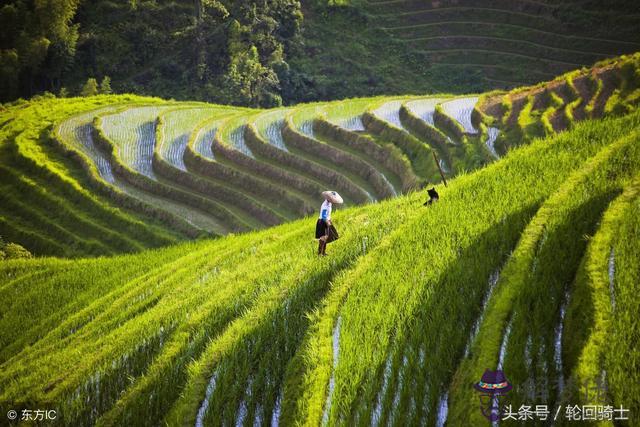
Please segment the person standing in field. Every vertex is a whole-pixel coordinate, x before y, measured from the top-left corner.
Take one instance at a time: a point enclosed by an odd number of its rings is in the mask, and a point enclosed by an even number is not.
[[[334,203],[339,204],[344,203],[342,198],[336,191],[324,191],[322,194],[325,200],[323,202],[320,209],[320,214],[316,224],[315,238],[319,240],[318,253],[319,256],[326,256],[326,246],[329,241],[330,233],[332,225],[331,218],[332,207]]]

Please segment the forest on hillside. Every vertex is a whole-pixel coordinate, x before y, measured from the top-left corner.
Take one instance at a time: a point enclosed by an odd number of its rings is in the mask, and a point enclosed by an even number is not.
[[[73,95],[80,93],[82,83],[92,77],[101,81],[107,76],[118,82],[118,92],[137,92],[142,85],[146,91],[248,105],[272,106],[282,104],[281,93],[283,84],[291,85],[285,58],[299,32],[302,19],[301,6],[297,0],[242,1],[219,0],[175,1],[143,1],[18,0],[4,4],[0,10],[0,48],[0,100],[6,101],[44,91]]]
[[[467,93],[529,85],[606,58],[640,50],[640,4],[631,0],[608,1],[578,0],[566,1],[446,0],[435,2],[418,0],[382,1],[352,0],[4,0],[0,9],[0,103],[49,92],[61,97],[102,93],[129,93],[257,107],[268,107],[312,101],[387,94]]]

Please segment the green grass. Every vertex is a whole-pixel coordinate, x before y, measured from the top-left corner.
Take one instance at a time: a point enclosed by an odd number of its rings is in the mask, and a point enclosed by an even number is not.
[[[22,217],[14,218],[5,210],[0,231],[13,240],[30,246],[39,254],[79,255],[128,252],[206,233],[220,234],[263,227],[306,215],[313,210],[317,193],[329,187],[339,190],[350,204],[381,199],[441,179],[432,154],[433,146],[450,168],[449,179],[459,172],[474,170],[493,161],[483,142],[484,134],[467,135],[458,120],[470,130],[466,115],[454,110],[446,115],[446,104],[436,106],[434,127],[419,117],[408,118],[394,112],[399,102],[420,102],[430,96],[399,96],[378,96],[308,104],[266,111],[199,103],[188,103],[122,96],[90,99],[43,99],[26,105],[9,106],[3,114],[4,165],[14,171],[38,168],[40,182],[45,183],[51,173],[56,184],[58,207],[67,196],[89,211],[77,213],[67,206],[66,223],[51,227],[43,210],[6,199]],[[587,117],[601,114],[612,116],[628,114],[640,100],[637,54],[604,61],[591,70],[582,69],[532,87],[519,88],[502,96],[484,97],[475,112],[480,129],[493,125],[501,129],[497,147],[504,154],[509,148],[567,128]],[[112,227],[113,220],[135,212],[135,218],[153,218],[153,226],[143,237],[156,243],[141,244],[127,235],[136,227],[119,218],[119,229]],[[580,93],[574,81],[592,75],[603,87]],[[483,112],[485,108],[503,111],[500,125]],[[46,119],[37,126],[28,126],[35,110]],[[515,96],[525,97],[529,102],[513,107]],[[449,146],[447,133],[460,143],[457,147]],[[205,121],[215,128],[201,132]],[[100,196],[99,204],[86,200]],[[114,214],[113,206],[126,213]],[[347,127],[346,132],[335,125]]]
[[[610,337],[611,347],[604,347],[604,368],[608,373],[608,380],[611,387],[611,401],[616,405],[625,405],[633,413],[640,411],[640,403],[638,389],[639,380],[637,372],[627,370],[629,359],[637,360],[639,350],[632,344],[638,340],[639,329],[636,314],[639,310],[637,296],[639,279],[638,275],[640,254],[637,245],[628,239],[615,239],[613,250],[615,258],[613,262],[609,261],[614,269],[613,285],[616,304],[613,311],[615,315],[611,323],[612,336]],[[621,198],[620,204],[625,206],[620,209],[620,227],[617,232],[622,236],[637,236],[640,229],[639,219],[640,206],[637,194],[638,188],[638,178],[623,194],[627,198]]]
[[[79,165],[57,150],[48,131],[57,123],[80,112],[112,104],[119,104],[133,100],[145,102],[154,100],[129,96],[104,96],[91,99],[76,98],[62,101],[54,99],[43,99],[5,110],[4,115],[12,118],[2,126],[0,141],[0,162],[3,167],[3,183],[18,182],[5,192],[5,197],[18,197],[15,191],[20,191],[19,197],[20,203],[27,203],[29,209],[40,214],[23,216],[21,221],[29,221],[38,229],[38,223],[43,224],[39,236],[45,239],[34,252],[38,254],[59,254],[60,246],[64,247],[64,252],[71,257],[89,254],[69,242],[59,242],[49,248],[47,241],[57,241],[56,237],[50,236],[46,218],[64,218],[71,233],[89,233],[102,244],[110,248],[90,252],[99,254],[137,250],[141,247],[164,245],[180,238],[177,233],[164,229],[145,215],[148,226],[143,223],[141,217],[130,210],[114,207],[109,199],[95,192],[85,172]],[[21,217],[15,210],[5,218],[11,222]],[[8,237],[14,233],[13,227],[3,228],[2,234]],[[79,230],[81,223],[89,228]],[[46,212],[54,207],[56,212]],[[71,221],[75,217],[78,223]]]
[[[578,170],[543,204],[522,234],[514,251],[501,271],[500,278],[486,311],[468,358],[460,364],[452,390],[455,406],[449,410],[455,415],[453,425],[462,425],[472,420],[480,423],[480,414],[477,410],[477,397],[466,384],[482,374],[485,368],[497,366],[503,336],[507,323],[511,324],[504,366],[520,389],[513,393],[522,398],[526,379],[533,379],[537,389],[546,392],[550,403],[555,397],[552,381],[557,378],[553,358],[553,340],[559,308],[566,292],[571,292],[570,283],[575,276],[586,241],[584,236],[594,232],[594,228],[607,204],[615,195],[634,172],[633,159],[637,154],[637,135],[626,137],[627,128],[638,129],[637,114],[626,122],[622,121],[613,126],[608,126],[609,121],[579,126],[575,130],[556,139],[577,138],[589,144],[610,144]],[[534,372],[526,372],[527,363],[524,350],[530,333],[534,341],[527,347],[540,350],[541,354],[533,353],[532,360],[540,365],[529,366]],[[548,366],[548,372],[539,370],[544,366]]]
[[[630,373],[621,374],[621,358],[613,352],[625,348],[626,354],[633,354],[636,349],[624,347],[635,332],[634,322],[629,318],[623,318],[629,335],[620,329],[621,324],[616,318],[634,305],[634,297],[629,293],[635,286],[628,278],[633,276],[633,269],[628,271],[626,265],[621,267],[619,253],[632,249],[615,238],[617,233],[631,231],[633,226],[633,210],[637,207],[638,195],[638,176],[624,188],[623,193],[615,199],[604,213],[601,224],[591,240],[576,276],[574,296],[568,308],[566,327],[568,337],[564,355],[573,375],[568,380],[576,386],[565,389],[561,397],[565,400],[581,401],[588,405],[595,400],[584,397],[589,395],[587,390],[588,384],[600,380],[602,367],[610,373],[617,370],[618,378],[608,378],[609,384],[616,384],[616,388],[629,390],[627,396],[634,396],[634,380]],[[614,351],[608,349],[606,343],[610,338],[609,331],[624,335],[615,337],[616,347]],[[614,393],[609,396],[616,405],[622,400],[618,393]],[[637,400],[634,398],[632,406],[637,408]],[[636,262],[630,259],[625,260],[623,255],[623,262]],[[586,307],[592,308],[591,312],[584,309]]]
[[[506,349],[505,369],[509,372],[514,383],[523,384],[530,378],[534,378],[538,384],[536,392],[548,396],[547,402],[557,401],[562,385],[560,381],[563,366],[555,361],[554,334],[544,335],[537,331],[551,330],[560,322],[558,314],[561,306],[566,305],[564,294],[571,291],[569,283],[574,278],[587,243],[584,237],[593,235],[600,219],[609,202],[619,194],[630,178],[629,174],[637,173],[632,165],[619,167],[626,162],[625,155],[632,163],[636,158],[633,145],[637,146],[637,135],[626,140],[626,151],[624,148],[600,161],[607,162],[612,166],[596,165],[599,170],[566,192],[564,203],[545,224],[545,233],[539,243],[532,270],[514,304],[511,331]],[[528,401],[525,389],[510,396],[515,403]],[[531,366],[520,356],[528,346],[532,355]],[[624,171],[617,174],[616,179],[611,179],[611,170]],[[561,262],[557,256],[558,252],[563,254]],[[597,376],[588,379],[595,382]],[[593,313],[599,312],[594,308]]]
[[[125,96],[38,100],[0,110],[0,235],[50,258],[0,261],[0,411],[7,412],[14,403],[51,402],[67,425],[266,425],[275,416],[281,425],[434,425],[440,404],[448,397],[448,426],[483,425],[472,385],[486,368],[501,364],[514,384],[513,400],[525,403],[527,379],[550,398],[535,403],[570,402],[581,389],[553,387],[554,379],[582,380],[606,369],[610,385],[609,403],[639,408],[637,379],[627,360],[637,355],[638,190],[640,123],[635,56],[601,64],[622,76],[603,85],[615,109],[604,108],[603,99],[594,102],[608,117],[590,121],[568,120],[571,125],[558,135],[552,126],[557,116],[590,105],[575,83],[587,70],[501,96],[484,95],[480,109],[494,101],[504,117],[492,119],[483,110],[474,115],[479,135],[463,134],[461,146],[447,146],[456,169],[447,186],[437,184],[440,202],[423,208],[426,195],[415,188],[435,174],[430,144],[405,130],[409,121],[394,109],[427,96],[372,97],[262,111]],[[317,257],[313,231],[322,188],[336,185],[355,190],[375,185],[330,157],[337,152],[355,156],[385,174],[395,173],[399,196],[374,203],[335,205],[333,219],[342,237],[328,246],[329,257]],[[189,213],[215,219],[217,205],[229,210],[228,225],[239,218],[257,230],[259,209],[268,209],[292,221],[262,230],[179,243],[205,227]],[[490,163],[482,145],[488,124],[501,128],[506,156]],[[466,115],[451,113],[428,135],[459,132]],[[361,115],[366,131],[336,127]],[[514,95],[527,97],[522,108],[514,107]],[[230,193],[207,193],[216,184]],[[503,119],[517,112],[517,124]]]
[[[520,234],[517,223],[522,228],[535,205],[534,189],[539,188],[542,194],[551,191],[559,173],[564,169],[558,165],[545,165],[545,160],[552,156],[539,154],[527,158],[524,150],[509,158],[503,166],[506,174],[515,169],[529,171],[535,183],[521,177],[516,181],[502,176],[498,165],[480,172],[476,178],[483,181],[482,189],[474,187],[470,175],[455,181],[441,197],[447,204],[440,204],[414,222],[409,221],[389,237],[386,243],[388,249],[379,251],[351,273],[343,283],[350,288],[349,295],[341,310],[343,331],[341,337],[340,360],[336,369],[336,390],[330,419],[336,422],[341,419],[348,423],[360,411],[365,411],[380,384],[375,372],[381,372],[392,338],[402,339],[403,330],[413,331],[414,321],[421,325],[416,339],[426,340],[426,354],[439,363],[415,368],[430,370],[420,375],[415,372],[409,377],[430,378],[448,371],[446,363],[453,362],[456,353],[454,343],[458,343],[460,351],[468,334],[461,332],[459,322],[450,323],[445,320],[453,313],[463,320],[482,292],[470,283],[483,282],[480,275],[473,274],[462,262],[466,248],[469,252],[469,268],[478,262],[477,251],[485,254],[478,268],[488,276],[510,252],[508,233],[500,227],[511,227],[513,245]],[[298,401],[306,407],[295,415],[315,424],[321,416],[323,400],[313,396],[324,396],[327,377],[321,377],[320,387],[302,386],[307,395]],[[300,382],[305,384],[317,376],[328,375],[327,364],[320,364],[317,369],[308,372]],[[567,156],[564,161],[568,172],[577,165],[575,156]],[[326,331],[316,338],[322,341],[325,349],[331,348],[328,342],[331,334]],[[474,203],[486,203],[491,209],[472,207]],[[438,337],[446,340],[448,346],[438,348]],[[312,358],[319,361],[330,357],[324,349],[324,355]],[[422,307],[426,310],[424,319],[416,318]],[[596,148],[582,144],[582,148],[593,153]],[[501,198],[490,197],[499,187]],[[403,301],[401,306],[391,305],[390,300]],[[486,248],[493,248],[495,255],[489,256]],[[525,193],[517,190],[518,184],[527,189]],[[302,390],[295,390],[291,395],[298,396]],[[449,301],[443,308],[436,303]],[[493,190],[490,184],[494,178],[496,186]],[[459,184],[459,196],[453,196]],[[496,224],[497,230],[491,231],[491,224]],[[574,142],[578,147],[581,143],[579,137]],[[469,220],[465,221],[465,212],[469,212]],[[515,166],[521,158],[524,164]],[[307,358],[313,354],[310,346]],[[507,188],[502,182],[511,182]],[[504,242],[502,248],[496,242]],[[460,207],[454,205],[459,199]]]
[[[54,401],[67,424],[139,425],[144,423],[193,426],[200,412],[205,425],[269,422],[277,406],[281,412],[280,423],[318,425],[325,416],[329,424],[369,423],[372,417],[384,423],[413,424],[423,420],[433,425],[438,402],[450,383],[450,423],[466,426],[477,421],[467,386],[486,365],[495,363],[508,314],[539,294],[563,294],[561,283],[572,282],[588,244],[582,234],[596,232],[599,217],[637,172],[639,154],[636,134],[627,137],[628,130],[640,128],[638,112],[625,118],[578,124],[564,134],[517,149],[487,168],[452,179],[447,188],[439,187],[441,202],[422,209],[423,193],[413,193],[375,204],[336,210],[334,220],[343,237],[329,246],[329,258],[316,258],[312,217],[264,230],[127,255],[70,262],[54,258],[0,263],[0,292],[4,315],[0,321],[1,401]],[[628,230],[616,240],[616,300],[621,313],[634,313],[633,275],[637,244]],[[514,381],[522,379],[518,369],[529,323],[514,319],[505,365]],[[492,274],[503,270],[467,359],[463,354]],[[552,340],[559,301],[554,305],[534,305],[540,339]],[[612,353],[610,365],[619,390],[615,402],[630,402],[623,394],[637,386],[621,377],[624,368]],[[532,285],[524,286],[518,275],[538,257],[537,275],[527,276]],[[636,228],[631,202],[626,202],[624,221],[615,222]],[[587,216],[579,228],[565,226],[576,222],[576,211]],[[557,257],[559,243],[572,261]],[[209,388],[208,408],[200,411]],[[576,334],[587,329],[574,322]],[[542,230],[549,234],[541,247]],[[329,397],[328,382],[335,381]]]

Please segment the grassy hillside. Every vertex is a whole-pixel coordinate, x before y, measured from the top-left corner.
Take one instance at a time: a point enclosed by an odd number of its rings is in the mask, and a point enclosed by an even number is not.
[[[640,101],[640,60],[637,54],[601,62],[589,69],[579,69],[539,85],[500,92],[459,96],[448,95],[369,97],[264,110],[191,102],[180,102],[130,96],[106,96],[75,98],[42,97],[12,105],[0,112],[0,170],[3,176],[0,215],[0,236],[22,245],[35,254],[73,257],[131,252],[203,236],[220,235],[264,228],[309,215],[316,208],[317,194],[328,188],[339,190],[349,205],[369,204],[408,193],[490,164],[513,148],[538,137],[566,131],[585,119],[627,115]]]
[[[637,298],[639,181],[640,177],[640,113],[635,109],[625,116],[577,123],[565,132],[510,149],[505,158],[473,173],[461,173],[440,189],[441,201],[427,208],[421,206],[425,195],[408,189],[400,196],[336,211],[334,221],[343,236],[329,247],[330,257],[317,258],[312,233],[314,219],[306,218],[263,230],[188,243],[127,255],[70,261],[58,258],[7,261],[0,263],[0,367],[0,409],[6,413],[17,402],[52,402],[65,425],[249,425],[271,423],[286,425],[420,424],[485,425],[471,387],[486,367],[502,366],[515,386],[512,404],[528,403],[524,382],[529,377],[550,396],[543,403],[576,401],[580,391],[558,385],[557,379],[588,379],[606,369],[610,389],[606,403],[640,410],[637,376],[624,361],[638,356]],[[87,178],[38,132],[28,139],[18,117],[3,129],[15,131],[2,145],[15,168],[30,168],[35,179],[53,181],[47,187],[84,197],[73,212],[104,211],[109,191],[131,204],[130,210],[118,210],[120,225],[109,227],[115,237],[136,236],[135,244],[150,245],[159,238],[178,239],[160,225],[127,232],[123,226],[136,227],[140,213],[133,200],[159,213],[161,190],[183,195],[183,206],[208,203],[193,174],[179,182],[185,167],[165,144],[177,134],[170,125],[196,126],[196,131],[179,145],[192,148],[192,161],[220,163],[220,170],[247,173],[262,151],[265,165],[282,165],[283,177],[307,186],[331,177],[302,167],[310,158],[303,147],[321,144],[353,154],[363,146],[384,149],[412,171],[404,179],[420,179],[421,151],[411,151],[418,138],[391,124],[402,107],[394,99],[311,105],[264,119],[261,112],[242,110],[220,119],[218,106],[210,118],[170,119],[181,110],[157,100],[119,97],[69,101],[64,114],[75,114],[89,103],[103,111],[97,120],[75,115],[77,126],[97,126],[92,141],[112,142],[112,153],[77,147],[91,178]],[[164,128],[162,146],[145,147],[146,138],[162,132],[141,133],[158,113]],[[269,119],[283,120],[285,151],[269,144]],[[54,100],[22,106],[25,114],[61,114]],[[463,129],[469,123],[447,118],[452,105],[434,108],[434,121],[442,120]],[[112,180],[96,166],[98,157],[115,165]],[[216,128],[212,149],[200,146],[199,138]],[[389,147],[377,141],[402,132],[403,141]],[[372,131],[339,141],[339,136],[362,126]],[[141,158],[164,158],[166,166],[148,168]],[[137,133],[137,152],[118,132]],[[401,189],[401,168],[389,188]],[[307,126],[306,118],[322,113],[323,120]],[[227,209],[241,224],[240,205]],[[273,170],[264,165],[262,183],[268,183]],[[98,228],[101,216],[85,212]],[[405,105],[425,114],[414,99]],[[361,193],[354,177],[352,200]],[[298,140],[288,150],[287,133]],[[115,120],[125,120],[125,125],[110,129]],[[103,192],[89,193],[85,188],[104,188]],[[244,134],[233,130],[244,123]],[[34,202],[29,208],[45,210]]]
[[[0,259],[0,414],[45,403],[58,412],[60,425],[421,425],[454,426],[485,425],[473,386],[486,368],[503,369],[514,386],[507,401],[512,405],[610,405],[640,412],[640,391],[634,362],[639,355],[637,313],[640,188],[640,54],[612,58],[532,86],[475,94],[400,95],[357,98],[264,109],[126,95],[59,98],[46,95],[0,109],[0,254],[9,258],[23,254],[18,243],[37,256],[30,259]],[[321,190],[337,189],[347,202],[333,213],[342,238],[329,245],[329,257],[318,257],[312,233]],[[424,186],[437,186],[442,200],[424,208]],[[608,391],[597,399],[588,389],[603,380]]]
[[[72,159],[84,155],[56,146],[50,132],[56,121],[77,114],[86,115],[86,111],[124,101],[143,101],[142,97],[121,96],[69,100],[41,99],[15,106],[0,112],[2,125],[0,143],[2,199],[0,210],[0,234],[8,240],[19,243],[38,255],[82,256],[138,251],[144,248],[166,245],[184,239],[192,229],[186,224],[181,228],[179,223],[172,231],[158,221],[167,215],[164,211],[149,209],[144,216],[135,212],[140,212],[140,202],[132,199],[123,199],[122,194],[107,186],[93,185],[92,178],[99,168],[105,169],[105,162],[89,165],[85,171]],[[76,135],[79,139],[88,136],[86,128],[78,127]],[[114,207],[114,200],[122,200],[120,208]]]

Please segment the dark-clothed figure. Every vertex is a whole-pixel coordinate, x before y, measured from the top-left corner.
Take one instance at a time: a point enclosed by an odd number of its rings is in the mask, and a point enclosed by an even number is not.
[[[429,200],[426,201],[423,205],[423,206],[427,206],[439,200],[439,195],[435,189],[435,187],[430,188],[432,189],[427,190],[427,192],[429,196]]]

